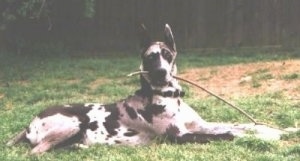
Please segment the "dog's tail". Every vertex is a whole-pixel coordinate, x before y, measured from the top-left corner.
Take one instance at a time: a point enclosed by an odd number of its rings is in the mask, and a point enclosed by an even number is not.
[[[12,146],[22,141],[25,141],[26,137],[26,129],[24,129],[8,141],[6,145],[8,146]]]

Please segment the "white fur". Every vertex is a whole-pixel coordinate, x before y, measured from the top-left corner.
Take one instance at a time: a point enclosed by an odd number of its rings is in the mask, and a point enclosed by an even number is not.
[[[61,114],[56,114],[51,116],[41,119],[37,117],[31,122],[29,126],[30,132],[25,134],[28,140],[34,145],[35,145],[47,139],[46,137],[61,132],[73,134],[80,130],[79,125],[80,123],[77,117],[71,117],[65,116]]]

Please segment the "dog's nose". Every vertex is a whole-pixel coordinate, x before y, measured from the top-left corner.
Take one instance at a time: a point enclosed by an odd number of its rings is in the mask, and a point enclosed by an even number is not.
[[[153,74],[155,76],[153,77],[160,78],[164,78],[165,77],[167,73],[166,69],[160,68],[156,70],[155,70]]]

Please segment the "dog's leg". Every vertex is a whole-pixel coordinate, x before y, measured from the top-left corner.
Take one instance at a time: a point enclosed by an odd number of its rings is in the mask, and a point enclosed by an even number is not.
[[[213,125],[213,124],[208,123],[199,116],[192,108],[188,106],[183,102],[182,101],[182,105],[179,109],[181,110],[173,117],[174,121],[167,127],[164,135],[166,138],[172,142],[181,144],[182,143],[207,143],[213,140],[233,140],[235,136],[232,134],[229,128],[223,129]]]
[[[280,136],[286,133],[285,131],[263,125],[255,125],[254,123],[244,124],[236,124],[226,123],[206,122],[201,122],[196,128],[192,129],[194,133],[209,134],[217,136],[221,136],[220,140],[224,134],[230,134],[235,137],[239,137],[252,136],[265,140],[278,140],[282,137]],[[197,130],[198,128],[198,131],[194,131]]]
[[[60,114],[56,114],[56,115],[49,116],[41,119],[37,117],[31,123],[26,134],[26,138],[30,141],[31,144],[36,146],[32,150],[31,154],[40,154],[58,145],[64,144],[67,141],[69,145],[70,144],[74,143],[79,140],[81,135],[77,135],[80,131],[80,123],[77,118],[65,116]],[[73,141],[73,137],[78,137],[76,136],[80,137],[78,139]],[[71,139],[72,142],[68,142]]]
[[[54,146],[49,142],[45,141],[40,142],[38,145],[37,145],[31,150],[31,154],[41,154],[47,151]]]
[[[284,132],[280,130],[263,125],[247,124],[238,124],[222,123],[208,122],[204,120],[190,107],[184,103],[182,103],[180,108],[180,112],[178,112],[174,118],[176,120],[173,124],[168,127],[166,131],[166,135],[171,141],[175,141],[179,143],[189,142],[193,142],[204,143],[208,142],[211,140],[231,140],[236,137],[253,136],[261,139],[268,140],[279,140],[281,136]]]
[[[50,132],[32,149],[31,154],[40,154],[47,151],[52,148],[61,143],[62,143],[68,139],[69,139],[74,136],[79,132],[79,129],[72,127],[67,127],[67,126],[65,127],[55,128],[50,131],[52,132]]]
[[[234,138],[234,137],[231,133],[227,132],[228,133],[213,134],[195,133],[196,132],[192,133],[186,133],[180,134],[179,130],[179,128],[177,132],[169,129],[171,131],[167,131],[167,133],[166,138],[172,142],[181,144],[184,143],[207,143],[213,140],[233,140]]]
[[[244,124],[237,124],[223,123],[207,122],[203,127],[202,125],[203,130],[207,132],[205,133],[211,133],[216,134],[220,133],[229,132],[235,136],[238,137],[250,136],[254,136],[261,139],[268,140],[279,140],[282,134],[283,134],[287,133],[283,131],[275,128],[269,127],[265,125],[255,125],[254,123]]]
[[[253,136],[260,139],[267,140],[279,140],[282,134],[286,133],[281,130],[269,127],[264,125],[244,124],[238,124],[212,123],[211,122],[203,123],[202,121],[200,126],[195,122],[193,122],[194,126],[192,128],[180,126],[173,125],[168,128],[166,132],[166,136],[171,142],[182,143],[205,143],[209,142],[213,140],[232,140],[237,137]]]

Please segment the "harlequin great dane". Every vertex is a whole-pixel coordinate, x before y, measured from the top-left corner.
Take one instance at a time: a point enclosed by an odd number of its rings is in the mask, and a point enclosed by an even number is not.
[[[279,139],[283,131],[267,127],[262,125],[244,124],[229,124],[208,122],[204,120],[189,106],[182,99],[184,93],[178,82],[174,77],[177,71],[175,60],[177,53],[174,38],[170,26],[166,24],[165,29],[163,42],[152,42],[144,26],[141,27],[141,41],[142,51],[141,55],[142,61],[140,70],[148,72],[140,75],[141,88],[132,95],[124,99],[112,104],[104,105],[97,103],[75,104],[51,107],[43,111],[35,117],[27,128],[21,132],[10,141],[7,145],[12,145],[21,141],[28,141],[33,147],[31,154],[37,154],[45,152],[52,148],[57,147],[75,144],[82,144],[88,146],[94,144],[111,144],[134,145],[141,145],[148,144],[156,138],[162,138],[162,140],[167,140],[173,143],[206,143],[212,140],[232,140],[236,137],[244,136],[250,134],[246,131],[253,131],[254,135],[260,138],[269,139]]]

